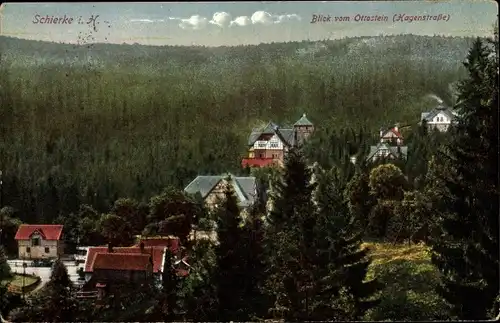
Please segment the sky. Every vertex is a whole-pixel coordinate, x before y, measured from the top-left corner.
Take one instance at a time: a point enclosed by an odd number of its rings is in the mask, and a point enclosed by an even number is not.
[[[265,2],[221,2],[181,3],[177,2],[160,3],[105,3],[3,3],[0,12],[0,34],[19,38],[70,43],[136,43],[148,45],[184,45],[229,46],[275,42],[334,39],[347,37],[401,34],[461,36],[488,36],[492,34],[498,11],[497,2],[484,0],[422,1],[347,1],[287,2],[283,1]],[[362,16],[377,16],[386,17],[386,21],[359,21]],[[312,23],[315,14],[331,20]],[[47,23],[46,16],[59,18],[59,23]],[[427,19],[414,21],[423,17]]]

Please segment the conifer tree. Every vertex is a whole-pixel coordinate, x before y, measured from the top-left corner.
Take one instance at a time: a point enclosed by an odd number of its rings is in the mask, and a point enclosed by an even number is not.
[[[72,284],[69,278],[65,265],[58,258],[53,265],[50,280],[42,290],[36,295],[29,299],[27,304],[19,311],[12,313],[11,320],[19,322],[34,321],[68,322],[73,321],[79,316],[77,302],[71,291]]]
[[[232,179],[229,176],[226,180],[227,184],[224,190],[224,196],[217,211],[217,233],[219,245],[216,248],[216,256],[217,270],[215,276],[215,281],[217,288],[217,295],[219,304],[218,315],[218,319],[223,321],[240,320],[244,320],[248,319],[242,311],[245,307],[243,300],[245,285],[244,273],[246,269],[245,256],[244,252],[245,248],[243,239],[242,220],[237,200],[231,183]]]
[[[273,185],[272,208],[268,215],[265,233],[266,264],[268,272],[266,282],[266,288],[268,292],[274,299],[274,305],[271,309],[273,316],[288,319],[305,319],[308,315],[308,291],[311,285],[310,267],[311,263],[309,256],[314,250],[312,249],[314,237],[313,231],[315,221],[312,209],[312,193],[314,186],[311,182],[311,170],[307,167],[301,152],[294,148],[289,151],[286,157],[282,178]]]
[[[266,208],[261,206],[263,201],[258,199],[249,212],[246,222],[243,228],[243,241],[245,249],[246,263],[244,274],[244,278],[246,285],[243,297],[246,308],[251,320],[260,319],[267,317],[267,311],[270,306],[269,301],[269,297],[261,291],[265,280],[264,243],[264,238],[263,215],[261,211]]]
[[[11,277],[11,270],[9,265],[7,261],[7,259],[3,245],[0,245],[0,283],[7,279]],[[0,314],[4,314],[3,311],[7,308],[8,304],[7,289],[7,285],[5,284],[0,284]]]
[[[158,296],[158,300],[154,307],[151,319],[152,320],[174,321],[177,317],[179,313],[179,308],[178,297],[180,286],[179,278],[174,267],[174,255],[171,250],[167,248],[166,251],[162,275],[162,284],[160,292]]]
[[[312,319],[319,320],[333,319],[338,320],[360,320],[367,310],[378,303],[373,297],[378,288],[377,280],[365,281],[370,260],[367,256],[367,250],[361,248],[362,236],[362,231],[356,228],[354,218],[349,212],[348,207],[343,195],[346,184],[338,169],[334,168],[328,171],[317,168],[315,176],[317,187],[314,193],[314,199],[317,211],[316,218],[314,248],[316,252],[311,255],[314,263],[314,292],[312,302]]]
[[[468,71],[468,78],[459,85],[458,111],[457,125],[451,129],[452,138],[437,155],[433,181],[440,184],[441,202],[434,206],[440,217],[439,226],[441,234],[432,240],[433,260],[443,275],[443,282],[438,291],[450,305],[452,313],[459,319],[481,320],[488,317],[488,311],[495,307],[495,314],[499,311],[495,301],[499,288],[498,228],[499,224],[498,167],[498,56],[494,55],[498,48],[498,41],[495,42],[495,49],[490,49],[478,38],[469,52],[465,66]]]

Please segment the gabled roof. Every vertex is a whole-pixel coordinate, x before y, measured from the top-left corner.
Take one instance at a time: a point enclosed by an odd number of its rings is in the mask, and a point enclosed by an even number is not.
[[[29,240],[33,233],[37,232],[41,235],[44,240],[60,240],[62,233],[63,229],[63,225],[35,225],[23,224],[19,226],[19,227],[17,232],[15,236],[15,240]]]
[[[312,122],[308,120],[305,113],[304,113],[302,117],[293,125],[296,126],[313,126]]]
[[[161,270],[163,264],[165,251],[166,247],[149,247],[144,249],[144,254],[148,256],[152,254],[153,268],[153,272],[158,274]],[[102,253],[108,253],[108,247],[90,247],[87,253],[87,257],[85,262],[84,271],[89,273],[93,272],[94,264],[97,254]],[[114,247],[111,253],[128,254],[142,254],[140,247]]]
[[[400,157],[399,153],[398,148],[399,147],[401,154],[401,158],[402,157],[406,158],[408,149],[407,146],[395,146],[391,146],[386,143],[379,143],[378,145],[374,146],[370,146],[370,151],[366,159],[368,160],[372,159],[377,152],[381,150],[388,150],[390,154],[397,158],[399,158]]]
[[[255,202],[256,196],[256,177],[237,177],[229,175],[235,192],[239,200],[239,206],[246,207],[251,205]],[[201,193],[202,198],[206,198],[221,180],[225,179],[228,175],[219,175],[217,176],[197,176],[191,183],[187,185],[184,191],[189,194],[194,194]]]
[[[163,247],[170,248],[168,249],[174,253],[178,251],[180,243],[179,238],[175,237],[168,238],[161,237],[163,238],[141,238],[141,239],[138,244],[137,244],[133,247],[140,247],[140,244],[143,243],[145,248],[154,247]]]
[[[276,124],[270,121],[265,127],[261,128],[257,128],[253,129],[248,139],[248,145],[253,146],[260,136],[264,134],[271,135],[277,135],[283,143],[284,145],[289,146],[293,146],[295,143],[295,130],[290,128],[281,128]]]
[[[120,253],[97,253],[93,265],[93,270],[100,269],[113,270],[117,270],[146,271],[151,264],[152,266],[152,258],[150,254],[142,254]]]
[[[387,138],[391,137],[390,134],[394,134],[397,138],[401,138],[402,139],[403,137],[400,132],[393,127],[387,130],[381,129],[382,131],[382,138]]]
[[[455,111],[452,109],[442,105],[440,105],[429,112],[425,112],[421,113],[421,121],[425,120],[425,121],[429,122],[432,121],[435,116],[436,116],[440,113],[444,114],[449,120],[451,120],[455,119],[456,115],[457,115]]]

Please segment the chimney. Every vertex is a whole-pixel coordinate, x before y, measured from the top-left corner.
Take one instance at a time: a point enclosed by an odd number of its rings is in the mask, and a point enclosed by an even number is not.
[[[140,245],[140,252],[143,253],[144,253],[144,249],[145,247],[143,242],[141,242]]]
[[[108,252],[111,253],[113,252],[113,247],[111,243],[108,243]]]
[[[383,128],[380,128],[380,137],[382,138],[384,134],[383,132]]]
[[[399,124],[397,124],[394,126],[394,129],[397,133],[399,126]]]

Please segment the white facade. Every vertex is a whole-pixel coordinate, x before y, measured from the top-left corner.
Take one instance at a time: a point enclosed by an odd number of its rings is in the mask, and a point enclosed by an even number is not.
[[[278,150],[283,150],[284,146],[283,142],[280,139],[277,135],[275,135],[268,141],[263,141],[259,140],[254,143],[253,148],[254,149]]]

